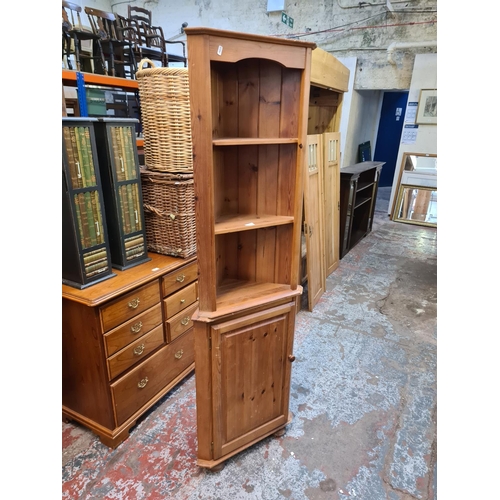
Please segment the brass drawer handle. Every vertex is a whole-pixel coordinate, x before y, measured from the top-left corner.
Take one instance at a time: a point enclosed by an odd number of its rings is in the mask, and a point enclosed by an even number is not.
[[[180,302],[180,304],[184,304],[185,303],[185,299],[181,299]]]
[[[148,382],[148,378],[146,376],[145,378],[141,380],[138,384],[138,388],[142,389],[143,388],[145,387]]]
[[[139,356],[140,355],[144,352],[145,345],[144,343],[134,348],[134,351],[133,349],[134,354]]]
[[[180,350],[179,351],[175,353],[174,357],[177,359],[181,359],[181,358],[183,355],[183,351],[182,349]]]
[[[184,326],[188,324],[190,320],[190,317],[186,317],[181,320],[181,324]]]
[[[128,303],[128,307],[134,309],[136,309],[138,306],[140,302],[140,299],[138,298],[136,298],[134,299]]]
[[[131,326],[131,329],[132,333],[137,333],[141,330],[143,325],[141,321],[139,321],[139,322]]]
[[[182,283],[184,281],[185,277],[185,275],[181,274],[183,275],[179,275],[176,279],[177,282]]]

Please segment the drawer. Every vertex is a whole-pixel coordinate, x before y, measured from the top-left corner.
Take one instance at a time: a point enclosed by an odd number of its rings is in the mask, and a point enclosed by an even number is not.
[[[101,315],[103,327],[103,331],[106,332],[160,302],[158,279],[137,289],[124,295],[120,298],[101,308]]]
[[[194,262],[176,271],[162,277],[162,297],[165,297],[185,286],[190,283],[198,279],[198,269],[197,262]]]
[[[119,380],[111,385],[112,394],[116,413],[116,425],[120,426],[124,422],[191,365],[194,361],[194,329],[192,329],[174,342],[162,348]]]
[[[193,314],[198,308],[198,301],[187,308],[166,321],[167,329],[167,336],[168,342],[172,342],[178,337],[192,327],[193,323],[191,318]]]
[[[184,309],[198,300],[198,282],[196,281],[171,295],[164,300],[165,319],[168,319]]]
[[[151,331],[142,336],[142,337],[109,358],[107,362],[108,368],[109,380],[113,379],[130,367],[144,359],[147,355],[156,349],[156,348],[165,343],[163,325],[159,325]]]
[[[161,304],[158,304],[138,315],[109,332],[104,335],[104,340],[107,358],[121,349],[162,323]]]

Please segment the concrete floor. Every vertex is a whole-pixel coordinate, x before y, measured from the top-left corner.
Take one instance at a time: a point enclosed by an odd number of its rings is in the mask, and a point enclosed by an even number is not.
[[[215,473],[196,466],[196,419],[195,374],[188,377],[149,411],[131,431],[129,438],[114,450],[107,449],[93,434],[77,424],[62,423],[62,499],[113,499],[300,500],[403,500],[436,498],[436,428],[437,390],[436,373],[437,229],[392,222],[387,215],[389,188],[381,188],[372,232],[342,259],[338,269],[327,278],[327,290],[313,311],[301,310],[297,315],[290,406],[293,417],[283,437],[270,437],[228,460],[223,470]]]

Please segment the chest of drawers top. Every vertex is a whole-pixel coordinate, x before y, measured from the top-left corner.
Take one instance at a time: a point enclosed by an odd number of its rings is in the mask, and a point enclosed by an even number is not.
[[[81,290],[66,285],[62,285],[62,298],[83,304],[89,307],[94,307],[99,306],[112,299],[119,297],[128,292],[142,285],[146,284],[167,274],[174,273],[184,267],[189,265],[189,269],[193,269],[196,262],[196,256],[185,259],[179,258],[153,253],[148,253],[151,260],[132,268],[123,271],[113,270],[116,276],[110,279]]]

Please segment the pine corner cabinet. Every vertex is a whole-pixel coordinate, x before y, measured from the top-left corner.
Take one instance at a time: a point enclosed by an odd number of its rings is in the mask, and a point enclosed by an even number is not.
[[[185,28],[187,39],[196,204],[197,247],[204,250],[198,253],[199,277],[199,310],[193,315],[195,346],[198,446],[198,465],[211,469],[221,468],[225,460],[270,435],[282,432],[290,420],[289,399],[296,307],[302,288],[299,282],[303,180],[306,145],[311,57],[315,44],[266,36],[246,34],[206,28]]]

